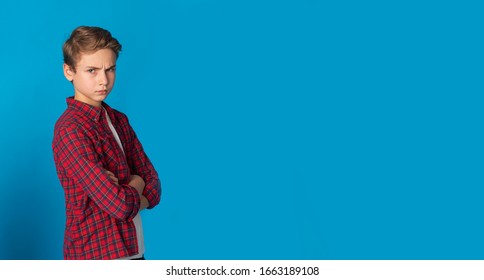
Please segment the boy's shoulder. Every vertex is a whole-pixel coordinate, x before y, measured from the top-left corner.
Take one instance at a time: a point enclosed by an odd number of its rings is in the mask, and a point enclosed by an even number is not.
[[[100,109],[96,114],[88,114],[73,107],[68,106],[62,114],[57,120],[55,125],[55,129],[58,130],[64,128],[89,128],[97,122],[102,118],[101,114],[104,114],[104,110]],[[113,108],[105,103],[103,103],[103,107],[109,114],[111,119],[125,123],[129,123],[128,116],[124,113],[118,110]]]
[[[55,124],[54,131],[57,132],[64,130],[73,130],[84,129],[87,127],[88,123],[88,119],[83,116],[71,108],[68,107],[57,120]]]
[[[114,108],[103,102],[103,108],[96,108],[83,104],[68,98],[67,102],[68,106],[61,116],[56,120],[54,131],[56,132],[68,130],[82,130],[86,132],[93,129],[104,115],[106,111],[109,114],[111,121],[122,123],[124,125],[130,125],[126,114]]]
[[[99,117],[101,111],[93,108],[93,107],[76,100],[72,97],[68,97],[66,100],[67,107],[62,114],[57,120],[55,126],[55,131],[58,131],[68,129],[70,130],[75,129],[87,129],[92,126],[94,120],[95,122]]]

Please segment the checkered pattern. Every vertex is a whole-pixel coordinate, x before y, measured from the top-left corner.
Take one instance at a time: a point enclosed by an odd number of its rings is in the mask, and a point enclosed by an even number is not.
[[[142,177],[146,184],[143,194],[149,202],[149,208],[156,206],[160,202],[161,188],[158,175],[124,114],[111,108],[107,104],[103,104],[121,140],[126,157],[123,153],[110,130],[103,110],[75,100],[71,96],[67,101],[68,107],[56,123],[52,145],[58,177],[65,193],[66,207],[66,223],[64,243],[64,259],[114,259],[136,255],[138,251],[135,227],[132,220],[139,211],[140,199],[136,189],[128,185],[131,174],[136,174]],[[119,180],[119,185],[112,182],[105,170],[112,171]]]

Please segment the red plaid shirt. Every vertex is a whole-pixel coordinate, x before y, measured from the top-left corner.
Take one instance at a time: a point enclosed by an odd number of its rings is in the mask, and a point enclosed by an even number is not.
[[[64,259],[114,259],[136,255],[138,250],[135,226],[132,220],[139,211],[140,199],[136,189],[128,185],[131,174],[136,174],[142,177],[146,184],[143,194],[149,202],[149,208],[156,206],[160,202],[161,188],[158,175],[124,114],[111,108],[107,104],[103,104],[122,143],[125,155],[116,141],[109,127],[103,110],[75,100],[71,96],[67,101],[68,107],[56,123],[52,145],[57,173],[65,193],[66,211],[66,224],[64,242]],[[112,171],[119,180],[119,185],[113,183],[105,170]]]

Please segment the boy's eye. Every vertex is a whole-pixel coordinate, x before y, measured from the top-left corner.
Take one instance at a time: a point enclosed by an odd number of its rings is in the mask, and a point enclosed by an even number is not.
[[[95,71],[95,69],[88,69],[87,72],[92,73],[96,72]]]
[[[115,68],[111,68],[107,70],[110,72],[115,72],[116,69]]]

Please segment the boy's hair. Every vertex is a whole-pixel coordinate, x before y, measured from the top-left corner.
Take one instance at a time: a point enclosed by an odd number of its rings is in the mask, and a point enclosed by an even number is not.
[[[63,51],[64,63],[68,65],[74,72],[75,70],[76,64],[81,54],[89,54],[107,48],[112,50],[115,54],[117,59],[122,47],[118,40],[113,37],[109,31],[99,27],[81,26],[73,30],[70,37],[63,45]]]

